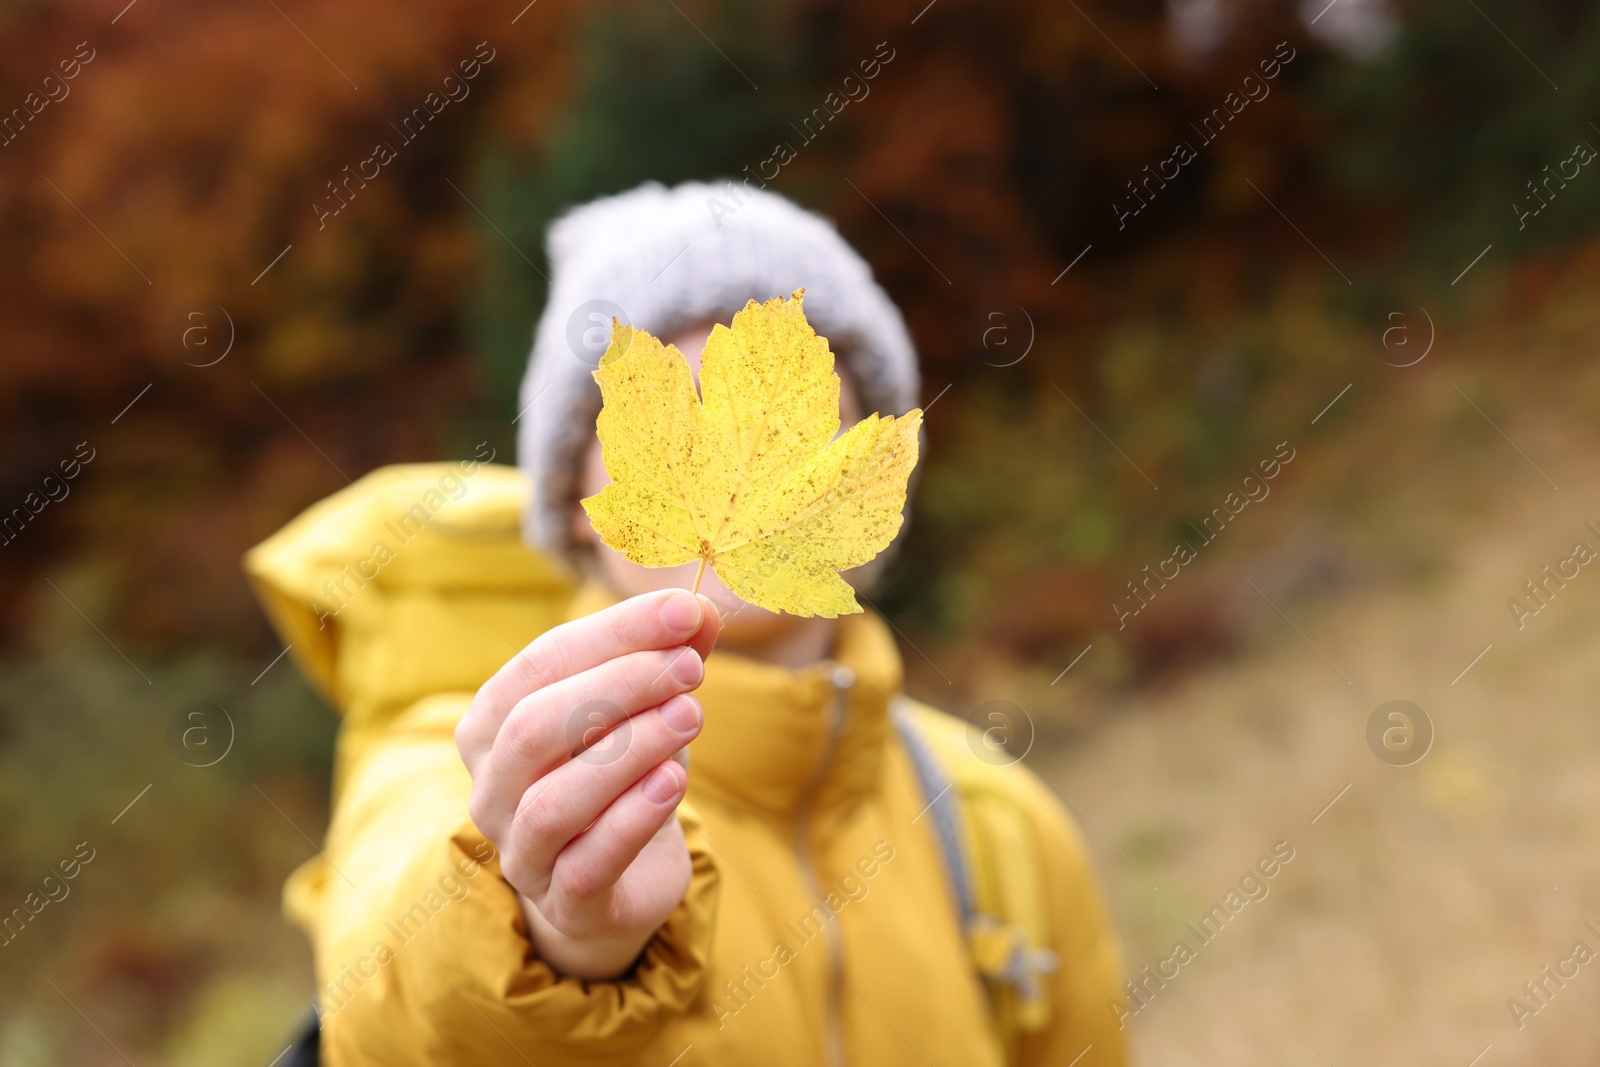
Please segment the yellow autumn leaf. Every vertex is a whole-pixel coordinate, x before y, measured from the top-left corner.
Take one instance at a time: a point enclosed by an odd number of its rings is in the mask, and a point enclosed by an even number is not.
[[[677,566],[697,559],[711,567],[729,590],[750,604],[803,616],[835,616],[862,610],[839,572],[866,563],[888,546],[901,527],[908,477],[917,460],[921,409],[898,418],[870,415],[839,436],[839,382],[826,340],[817,336],[804,318],[802,289],[790,298],[748,303],[728,327],[715,325],[703,351],[698,391],[689,363],[676,348],[618,322],[596,373],[604,403],[596,424],[611,484],[582,503],[600,539],[629,559],[649,567]]]

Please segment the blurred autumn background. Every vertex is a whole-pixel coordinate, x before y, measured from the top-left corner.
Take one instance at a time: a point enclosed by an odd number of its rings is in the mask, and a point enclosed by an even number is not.
[[[1154,961],[1278,839],[1298,849],[1268,897],[1130,1023],[1146,1063],[1589,1063],[1600,1039],[1600,976],[1587,968],[1540,1004],[1521,985],[1570,954],[1600,911],[1594,831],[1600,579],[1576,577],[1519,630],[1506,605],[1596,521],[1600,231],[1600,126],[1600,7],[1579,3],[1216,0],[936,3],[471,0],[459,4],[99,1],[7,4],[0,26],[0,513],[23,516],[0,532],[0,911],[19,905],[81,840],[95,851],[70,889],[0,950],[0,1064],[267,1064],[312,995],[307,946],[278,916],[279,886],[324,831],[333,718],[284,659],[241,577],[240,554],[313,502],[383,463],[465,457],[484,439],[512,461],[516,389],[544,291],[542,229],[564,206],[648,180],[743,177],[787,142],[796,154],[769,186],[835,219],[903,308],[923,357],[930,443],[909,538],[877,603],[903,632],[911,692],[962,715],[992,699],[1021,707],[1017,742],[1074,806],[1116,912],[1130,973]],[[334,216],[331,188],[475,50],[482,73]],[[165,737],[173,711],[196,699],[225,704],[239,732],[228,759],[202,770],[176,760]],[[1367,749],[1367,715],[1392,697],[1418,701],[1438,732],[1427,759],[1396,769]],[[1295,458],[1210,548],[1194,529],[1282,442]],[[1200,555],[1133,617],[1129,586],[1186,539]],[[861,61],[893,53],[857,100],[825,105]],[[89,454],[62,499],[46,500],[45,476]],[[1182,142],[1193,150],[1175,177],[1147,181]],[[798,126],[820,106],[831,119],[809,138]]]

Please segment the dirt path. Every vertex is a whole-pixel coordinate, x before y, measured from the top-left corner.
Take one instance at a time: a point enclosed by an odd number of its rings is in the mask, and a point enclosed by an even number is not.
[[[1526,402],[1507,414],[1485,398],[1480,414],[1461,402],[1474,386],[1442,367],[1322,442],[1321,499],[1305,493],[1284,501],[1277,527],[1207,563],[1238,579],[1252,647],[1234,661],[1130,704],[1077,746],[1034,764],[1067,791],[1093,825],[1085,827],[1123,932],[1126,968],[1176,976],[1147,982],[1128,1024],[1140,1062],[1149,1065],[1592,1064],[1600,1044],[1600,858],[1594,841],[1600,790],[1600,554],[1553,591],[1520,630],[1507,603],[1542,571],[1570,559],[1579,539],[1599,554],[1600,454],[1571,405],[1560,421]],[[1380,761],[1365,737],[1369,715],[1393,698],[1416,702],[1432,722],[1436,737],[1425,758],[1405,768]],[[1331,585],[1304,581],[1306,544],[1337,544],[1347,559],[1365,530],[1367,562]],[[1248,879],[1229,913],[1225,896],[1282,841],[1294,856],[1269,878]],[[1225,904],[1216,935],[1190,928],[1216,904]],[[1172,957],[1180,939],[1194,955],[1182,964]],[[1354,517],[1338,519],[1348,491]]]

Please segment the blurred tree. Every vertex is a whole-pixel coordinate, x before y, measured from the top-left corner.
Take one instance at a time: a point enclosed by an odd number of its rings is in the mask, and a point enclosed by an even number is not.
[[[1358,72],[1331,69],[1315,93],[1341,121],[1344,135],[1327,146],[1334,173],[1352,198],[1378,206],[1389,223],[1390,240],[1404,239],[1411,257],[1463,264],[1489,241],[1514,252],[1591,235],[1600,219],[1600,167],[1563,165],[1581,143],[1600,151],[1600,10],[1589,4],[1552,0],[1529,3],[1483,1],[1471,6],[1407,3],[1398,39]]]
[[[831,0],[571,3],[476,0],[444,10],[416,3],[243,7],[206,0],[179,10],[142,4],[104,17],[46,2],[9,11],[0,50],[0,99],[22,102],[61,61],[85,52],[70,90],[0,149],[3,357],[0,363],[0,514],[10,514],[82,440],[97,451],[66,499],[46,506],[2,550],[0,638],[14,636],[50,592],[36,577],[73,555],[98,561],[113,595],[99,622],[143,641],[266,641],[237,567],[238,552],[305,505],[380,463],[464,453],[486,438],[509,460],[515,388],[544,291],[542,228],[564,206],[646,180],[732,175],[759,158],[881,41],[896,54],[871,90],[783,171],[773,188],[835,218],[903,307],[926,363],[930,399],[948,385],[962,400],[933,412],[924,513],[900,566],[937,580],[899,583],[883,602],[915,628],[976,635],[1054,582],[1083,607],[1036,616],[1038,633],[1003,638],[1019,647],[1071,639],[1105,620],[1103,602],[1173,524],[1210,507],[1216,490],[1277,428],[1239,413],[1320,388],[1308,361],[1353,358],[1281,322],[1285,315],[1364,314],[1386,293],[1396,256],[1426,259],[1432,274],[1453,275],[1482,241],[1535,242],[1591,231],[1600,205],[1584,173],[1521,232],[1509,204],[1587,128],[1599,18],[1580,4],[1401,6],[1359,49],[1306,32],[1313,13],[1289,0],[1197,4],[945,0],[869,6]],[[481,41],[495,56],[453,102],[331,218],[315,208]],[[987,468],[999,448],[1045,463],[1022,442],[1044,436],[1065,472],[1052,492],[1005,496]],[[1035,347],[1016,367],[989,366],[971,324],[997,304],[1025,307]],[[1286,48],[1269,93],[1201,145],[1195,127]],[[1115,207],[1185,140],[1197,154],[1131,218]],[[196,301],[235,345],[215,366],[182,343]],[[1158,496],[1086,420],[1090,419],[1169,489]],[[1412,217],[1433,237],[1408,243]]]
[[[467,332],[489,369],[493,411],[510,419],[545,289],[545,227],[564,208],[653,179],[665,183],[732,176],[769,153],[772,141],[790,114],[801,113],[808,76],[814,76],[815,28],[802,26],[793,6],[741,1],[718,6],[696,23],[669,4],[638,2],[594,8],[576,36],[576,88],[556,125],[542,137],[514,136],[482,145],[477,180],[487,217],[476,229],[480,274],[464,302]],[[748,82],[746,71],[757,72],[760,83]]]

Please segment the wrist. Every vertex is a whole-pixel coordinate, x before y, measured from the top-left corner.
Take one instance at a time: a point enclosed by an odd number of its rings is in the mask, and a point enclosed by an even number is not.
[[[528,925],[529,938],[539,957],[561,975],[595,981],[613,980],[627,974],[653,935],[655,930],[612,938],[576,939],[562,933],[549,923],[539,911],[535,903],[519,893],[518,898]]]

